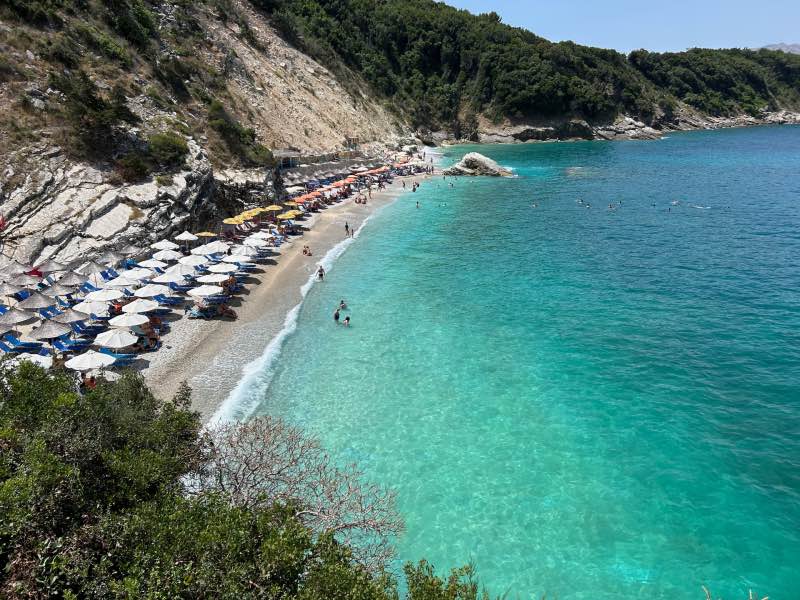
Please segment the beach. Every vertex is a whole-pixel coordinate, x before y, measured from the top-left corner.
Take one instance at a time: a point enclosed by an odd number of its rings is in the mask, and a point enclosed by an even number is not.
[[[353,241],[345,237],[345,223],[357,232],[373,214],[405,193],[411,193],[411,180],[422,181],[426,175],[420,174],[415,176],[398,177],[383,190],[373,191],[371,200],[365,205],[356,204],[353,197],[314,214],[304,224],[307,230],[281,246],[271,261],[261,267],[232,306],[239,316],[235,321],[191,319],[176,313],[169,332],[163,335],[161,349],[148,356],[148,366],[141,371],[150,386],[161,399],[171,399],[185,380],[192,389],[193,406],[206,421],[214,415],[242,379],[244,367],[261,357],[270,343],[285,328],[287,315],[303,301],[303,289],[312,279],[320,263],[332,251],[337,255]],[[304,245],[311,247],[313,256],[305,256],[302,251]],[[409,189],[401,187],[404,179]]]

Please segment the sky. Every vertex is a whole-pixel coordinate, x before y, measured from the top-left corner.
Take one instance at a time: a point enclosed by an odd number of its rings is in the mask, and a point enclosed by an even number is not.
[[[553,41],[571,40],[582,44],[615,49],[626,53],[634,49],[643,48],[655,51],[680,51],[692,47],[724,48],[737,47],[758,47],[779,42],[800,43],[800,0],[662,0],[658,1],[648,0],[445,0],[447,4],[476,13],[497,12],[506,24],[522,27]]]

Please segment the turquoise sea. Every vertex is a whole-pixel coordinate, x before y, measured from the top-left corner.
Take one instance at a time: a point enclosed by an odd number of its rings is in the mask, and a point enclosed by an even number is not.
[[[442,160],[447,164],[473,148],[516,170],[516,179],[459,179],[451,189],[441,178],[427,181],[378,213],[332,267],[324,284],[312,286],[277,359],[249,382],[242,396],[257,401],[256,412],[278,414],[311,430],[343,461],[358,461],[371,479],[396,489],[408,528],[399,543],[400,560],[427,557],[439,570],[474,561],[481,581],[495,594],[510,592],[510,597],[608,600],[623,598],[702,599],[702,584],[727,600],[745,599],[749,588],[774,600],[800,599],[800,127],[763,128],[678,134],[653,142],[588,142],[447,149]],[[340,298],[348,299],[353,327],[335,327],[331,314]]]

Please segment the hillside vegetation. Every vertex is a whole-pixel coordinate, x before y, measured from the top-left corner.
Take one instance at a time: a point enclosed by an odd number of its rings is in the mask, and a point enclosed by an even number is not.
[[[323,146],[332,135],[370,137],[405,123],[417,128],[449,131],[457,137],[474,137],[479,121],[584,119],[591,123],[609,123],[620,115],[631,115],[654,127],[670,123],[676,111],[685,106],[712,116],[758,115],[765,111],[800,108],[800,56],[768,50],[701,50],[664,54],[635,51],[629,57],[612,50],[548,41],[526,30],[505,25],[495,13],[476,15],[428,0],[64,0],[8,0],[0,6],[0,18],[12,26],[1,29],[0,88],[4,105],[16,107],[0,115],[0,124],[11,142],[29,141],[45,127],[56,130],[56,142],[78,158],[113,157],[124,180],[132,180],[180,166],[183,137],[205,138],[204,146],[216,163],[257,167],[272,164],[269,148],[299,140],[303,146]],[[264,29],[269,21],[286,40],[328,68],[338,81],[315,72],[314,66],[296,69],[277,59]],[[39,111],[41,99],[20,92],[25,82],[43,83],[58,95],[45,116]],[[165,134],[174,143],[165,162],[149,135]],[[360,104],[389,108],[394,124],[378,111],[349,114]],[[307,109],[304,118],[286,118],[297,109]],[[333,114],[328,108],[336,98],[341,105]],[[353,124],[343,131],[341,123],[346,116]],[[131,111],[133,97],[141,108]],[[372,129],[362,123],[381,123]],[[326,129],[323,138],[314,129]]]
[[[766,50],[693,50],[682,53],[658,54],[638,50],[627,57],[615,51],[581,46],[570,42],[552,43],[525,30],[504,25],[494,12],[477,16],[430,0],[410,0],[387,2],[380,0],[250,0],[273,15],[284,34],[319,59],[333,66],[340,60],[364,75],[376,91],[407,107],[416,126],[459,127],[475,113],[485,113],[493,118],[578,117],[594,121],[608,120],[621,113],[635,115],[650,124],[659,118],[669,118],[678,101],[712,115],[721,116],[800,107],[800,57]]]

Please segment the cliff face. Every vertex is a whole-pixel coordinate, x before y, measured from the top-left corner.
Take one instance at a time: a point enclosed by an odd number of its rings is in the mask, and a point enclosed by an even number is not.
[[[185,76],[192,95],[181,97],[161,80],[148,61],[138,59],[133,48],[127,49],[135,58],[121,69],[91,50],[80,62],[100,91],[122,84],[126,90],[125,102],[139,122],[122,128],[134,145],[152,133],[179,130],[189,149],[181,166],[151,173],[130,183],[120,177],[118,155],[82,159],[65,147],[71,134],[62,117],[65,95],[50,85],[53,73],[74,71],[54,62],[47,54],[47,38],[54,33],[14,21],[0,22],[0,44],[16,74],[0,78],[0,210],[6,223],[2,233],[3,254],[28,263],[51,257],[68,262],[107,248],[131,244],[142,246],[178,231],[205,225],[244,208],[270,200],[281,183],[272,167],[247,167],[228,152],[221,137],[209,124],[202,95],[223,99],[227,111],[266,148],[292,147],[307,153],[328,152],[345,147],[346,137],[365,142],[389,139],[405,129],[402,123],[366,93],[359,93],[359,79],[354,73],[348,90],[326,69],[282,40],[262,15],[252,10],[248,2],[233,2],[228,9],[236,11],[236,19],[221,20],[210,5],[199,3],[192,9],[195,22],[202,32],[190,58],[203,68],[202,77]],[[166,1],[159,5],[159,27],[165,32],[176,22],[175,6]],[[169,48],[155,63],[170,59]]]

